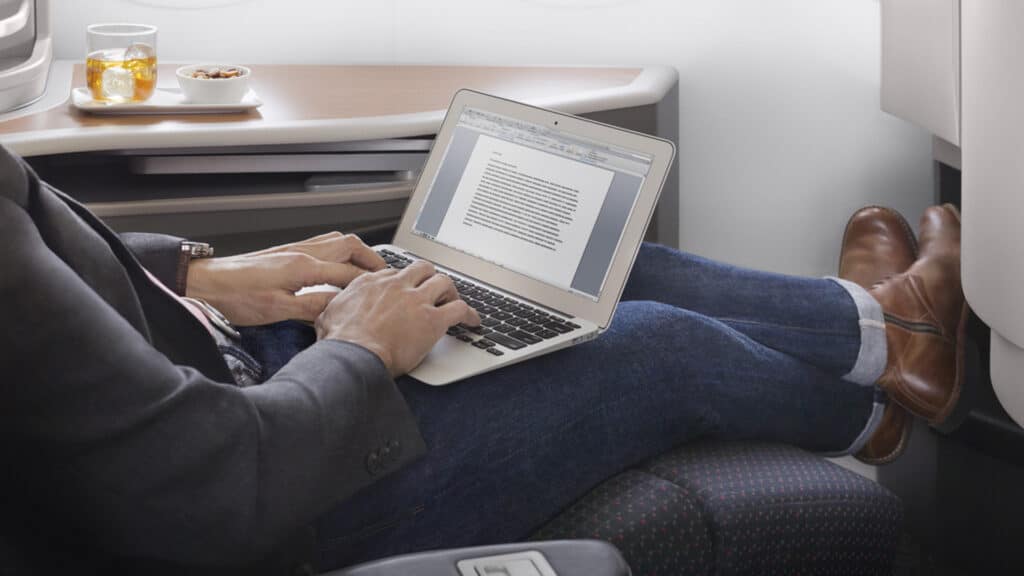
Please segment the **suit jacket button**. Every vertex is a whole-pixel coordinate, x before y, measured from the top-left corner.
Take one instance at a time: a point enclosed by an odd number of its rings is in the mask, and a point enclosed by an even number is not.
[[[371,475],[375,475],[380,472],[381,468],[381,459],[378,453],[375,451],[370,453],[367,457],[366,462],[366,469]]]
[[[396,459],[401,453],[402,448],[401,443],[397,440],[393,439],[388,441],[387,446],[389,450],[393,453]]]

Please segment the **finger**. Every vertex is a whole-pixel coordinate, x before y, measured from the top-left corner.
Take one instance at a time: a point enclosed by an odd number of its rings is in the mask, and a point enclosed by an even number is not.
[[[341,232],[333,231],[309,238],[301,241],[284,244],[245,254],[245,256],[253,256],[265,254],[295,251],[309,253],[306,249],[311,245],[333,239],[340,238],[344,236]]]
[[[308,255],[293,254],[294,259],[291,263],[293,278],[303,286],[309,286],[321,284],[328,284],[340,287],[345,287],[366,270],[362,269],[347,263],[339,263],[324,261]]]
[[[312,322],[316,320],[326,307],[338,294],[334,292],[312,292],[297,296],[293,295],[285,300],[283,305],[286,309],[285,311],[290,319],[302,320]]]
[[[383,258],[374,250],[365,244],[361,239],[351,234],[348,241],[351,249],[349,260],[350,263],[368,270],[373,271],[384,269],[387,265]]]
[[[361,240],[358,236],[350,235],[331,234],[324,237],[297,244],[291,246],[292,250],[302,252],[323,260],[338,262],[347,262],[371,271],[381,270],[387,266],[383,258]]]
[[[431,277],[435,275],[436,271],[433,265],[428,262],[420,260],[415,262],[399,272],[398,277],[404,282],[413,287],[418,286]]]
[[[471,326],[480,326],[480,318],[477,312],[465,302],[461,300],[454,300],[436,308],[443,323],[446,328],[461,323]]]
[[[434,304],[442,304],[459,298],[452,280],[446,276],[440,274],[436,274],[420,285],[418,289],[425,294],[429,301]]]

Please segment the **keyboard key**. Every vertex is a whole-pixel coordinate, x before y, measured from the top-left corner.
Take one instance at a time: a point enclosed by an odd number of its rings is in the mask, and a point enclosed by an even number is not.
[[[481,323],[484,327],[492,328],[503,323],[499,320],[494,318],[484,317],[486,318],[482,318]]]
[[[495,356],[500,356],[504,355],[504,352],[494,347],[490,347],[485,349],[486,351],[487,352]]]
[[[491,317],[495,319],[504,321],[509,319],[513,317],[511,313],[501,311],[490,314],[490,318]]]
[[[465,327],[466,330],[475,334],[482,335],[486,333],[487,329],[482,326],[475,327]]]
[[[549,339],[560,335],[556,332],[551,330],[544,329],[536,333],[536,335],[544,339]]]
[[[556,332],[560,334],[564,334],[572,331],[573,330],[564,324],[557,322],[552,321],[545,324],[543,326],[548,329]]]
[[[447,328],[446,333],[453,336],[464,333],[464,330],[458,326],[452,326],[452,327]]]
[[[485,315],[494,314],[492,313],[498,312],[498,309],[488,305],[484,305],[476,309],[479,313]]]
[[[492,347],[496,345],[495,343],[489,340],[485,339],[481,339],[472,343],[472,346],[479,348],[484,349]]]
[[[538,343],[542,341],[542,339],[532,334],[526,332],[520,331],[510,332],[509,335],[528,344],[534,344]]]
[[[514,350],[518,350],[526,347],[526,344],[516,339],[500,333],[492,333],[487,336],[488,339],[508,348]]]
[[[514,313],[518,309],[518,305],[514,302],[510,302],[510,303],[499,306],[499,309],[507,313]]]
[[[497,332],[502,333],[506,333],[511,332],[516,330],[516,327],[506,324],[501,324],[492,328]]]
[[[473,338],[464,333],[454,336],[459,340],[465,342],[472,342]]]
[[[528,321],[522,318],[513,318],[506,321],[507,324],[518,327],[529,323]]]
[[[572,329],[579,329],[582,327],[581,326],[571,322],[569,322],[568,321],[564,323]]]
[[[520,328],[523,332],[534,333],[544,330],[542,326],[535,324],[526,324]]]

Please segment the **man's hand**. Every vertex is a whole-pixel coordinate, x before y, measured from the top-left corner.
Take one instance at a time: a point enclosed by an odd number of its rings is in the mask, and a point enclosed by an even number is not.
[[[384,269],[386,265],[382,258],[355,236],[332,232],[303,241],[236,256],[196,260],[190,263],[187,281],[187,296],[203,299],[224,314],[233,324],[241,326],[266,324],[288,319],[314,321],[336,294],[321,292],[296,296],[295,292],[304,287],[320,284],[329,284],[343,288],[363,273]]]
[[[427,262],[419,261],[400,271],[389,269],[361,276],[355,280],[330,303],[316,322],[317,338],[348,341],[361,345],[378,355],[394,377],[404,374],[419,364],[434,345],[444,334],[447,328],[460,322],[474,326],[479,325],[480,319],[476,311],[460,299],[453,283],[448,277],[436,273],[434,267]]]

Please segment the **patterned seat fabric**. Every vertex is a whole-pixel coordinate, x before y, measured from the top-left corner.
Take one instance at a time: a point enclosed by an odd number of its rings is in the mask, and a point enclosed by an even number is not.
[[[540,539],[573,538],[600,538],[618,546],[637,576],[649,575],[668,576],[696,574],[891,574],[902,518],[900,500],[878,484],[809,453],[783,444],[705,441],[686,445],[602,484],[546,526],[535,536]]]
[[[635,576],[643,575],[708,574],[711,567],[712,546],[701,505],[687,490],[670,482],[640,471],[631,470],[617,476],[600,485],[533,536],[533,540],[584,539],[599,539],[612,543],[623,553]]]

